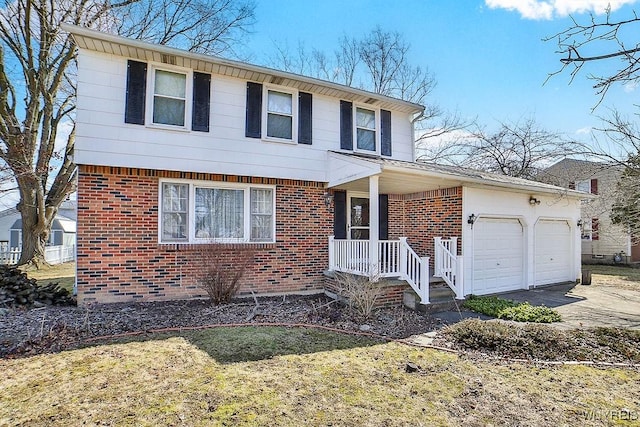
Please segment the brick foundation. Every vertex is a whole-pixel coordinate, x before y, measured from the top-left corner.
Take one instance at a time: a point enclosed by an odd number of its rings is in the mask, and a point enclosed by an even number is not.
[[[382,288],[376,300],[375,307],[380,307],[397,306],[403,304],[403,294],[406,289],[410,289],[410,285],[394,280],[383,279],[376,284]],[[324,277],[324,286],[327,291],[338,296],[342,296],[338,285],[335,278],[330,277]]]
[[[77,278],[79,304],[179,299],[185,299],[206,296],[197,286],[194,279],[203,266],[202,245],[158,244],[158,197],[160,178],[187,179],[276,185],[276,243],[222,245],[232,261],[235,248],[249,246],[255,249],[255,262],[244,275],[240,292],[271,293],[291,293],[323,289],[323,272],[328,264],[328,236],[331,232],[333,221],[331,208],[324,206],[324,183],[232,176],[80,165],[78,181]]]

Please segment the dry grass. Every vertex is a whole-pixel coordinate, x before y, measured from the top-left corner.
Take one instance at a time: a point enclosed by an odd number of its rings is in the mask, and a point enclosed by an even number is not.
[[[592,273],[592,285],[616,287],[640,291],[640,268],[634,268],[625,266],[603,265],[582,265],[583,270],[590,270]]]
[[[299,330],[276,328],[247,328],[241,333],[236,329],[217,329],[215,333],[199,332],[200,337],[188,334],[93,347],[17,360],[0,360],[0,425],[269,425],[403,426],[408,425],[526,425],[545,426],[568,425],[608,425],[612,415],[640,416],[640,371],[631,369],[602,369],[580,366],[542,367],[526,364],[468,360],[449,353],[392,343],[377,344],[360,340],[338,350],[330,338],[314,336],[299,339],[297,352],[250,361],[236,362],[226,357],[238,351],[250,353],[263,345],[255,345],[255,334],[262,334],[263,343],[280,340],[287,334],[303,337]],[[419,372],[405,373],[408,360],[420,366]],[[315,344],[313,352],[306,351],[306,342]],[[324,351],[317,344],[329,339]],[[223,356],[211,350],[225,348]],[[600,420],[585,420],[585,413]]]
[[[44,266],[39,269],[36,269],[32,267],[22,267],[21,270],[26,272],[29,278],[34,278],[41,284],[46,284],[50,282],[59,283],[61,287],[65,288],[71,292],[75,282],[75,262],[69,262],[60,264],[48,266]]]

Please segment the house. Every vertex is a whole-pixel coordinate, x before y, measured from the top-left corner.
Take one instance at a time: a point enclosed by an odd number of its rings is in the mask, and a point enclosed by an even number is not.
[[[622,166],[613,164],[573,159],[563,159],[543,171],[539,179],[551,184],[592,194],[593,198],[583,201],[581,218],[582,232],[582,263],[628,263],[640,261],[640,245],[632,241],[632,237],[625,226],[613,224],[610,218],[613,204],[615,200],[616,185],[624,170]]]
[[[585,194],[546,184],[473,171],[416,162],[413,122],[423,112],[423,106],[329,82],[266,68],[141,42],[65,24],[78,46],[78,87],[75,161],[78,165],[78,231],[77,290],[79,303],[161,300],[204,296],[194,279],[204,266],[203,247],[225,251],[231,264],[239,248],[254,248],[255,262],[243,277],[241,294],[318,293],[335,289],[330,272],[343,271],[369,277],[398,278],[398,288],[387,287],[387,302],[401,301],[403,288],[412,287],[422,303],[429,303],[429,275],[441,276],[459,298],[575,280],[580,277],[580,200]]]
[[[45,259],[52,264],[69,261],[74,259],[76,235],[75,207],[74,202],[64,201],[61,207],[53,222],[45,250]],[[0,264],[8,263],[10,264],[15,263],[19,259],[22,246],[22,221],[21,216],[16,208],[10,208],[0,212]]]

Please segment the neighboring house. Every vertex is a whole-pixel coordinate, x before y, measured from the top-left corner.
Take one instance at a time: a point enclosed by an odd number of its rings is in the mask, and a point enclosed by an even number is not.
[[[64,26],[73,36],[78,47],[77,129],[74,161],[78,164],[78,235],[77,290],[79,303],[160,300],[205,296],[195,281],[207,258],[202,252],[210,248],[226,251],[230,264],[238,248],[254,248],[255,262],[243,277],[241,294],[317,293],[336,288],[329,271],[345,271],[366,276],[399,277],[415,290],[425,304],[429,299],[429,271],[444,278],[458,296],[491,293],[575,280],[580,277],[580,193],[545,184],[462,169],[415,162],[413,122],[424,110],[420,105],[308,77],[141,42],[73,26]],[[403,292],[389,285],[386,300],[399,302]]]
[[[67,261],[73,259],[76,237],[76,220],[59,213],[58,213],[53,221],[49,238],[46,244],[46,259],[50,262],[55,263]],[[11,263],[16,262],[19,257],[22,246],[22,220],[20,214],[16,208],[11,208],[4,211],[0,212],[0,263]],[[66,207],[58,212],[72,210],[69,204],[63,205]]]
[[[615,199],[616,185],[624,169],[619,165],[572,159],[564,159],[546,169],[539,178],[547,183],[574,190],[580,191],[594,195],[592,199],[583,201],[582,208],[582,262],[587,263],[628,263],[640,261],[640,245],[632,245],[632,240],[627,228],[621,225],[612,224],[610,217],[613,203]]]

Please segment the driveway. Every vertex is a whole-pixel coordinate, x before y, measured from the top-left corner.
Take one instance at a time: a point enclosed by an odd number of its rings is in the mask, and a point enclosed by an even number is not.
[[[562,316],[562,322],[552,323],[553,326],[566,329],[577,328],[608,327],[619,327],[640,330],[640,290],[636,289],[602,285],[589,285],[564,284],[523,291],[518,291],[500,294],[500,297],[520,302],[528,302],[533,305],[543,305],[556,309]],[[435,312],[431,315],[447,324],[455,323],[467,318],[478,318],[484,320],[493,319],[488,316],[466,310],[452,311]]]
[[[561,314],[563,321],[553,325],[567,328],[604,326],[609,327],[621,327],[640,330],[640,291],[610,286],[565,284],[524,291],[510,292],[499,296],[521,302],[529,301],[532,305],[543,305],[554,308]]]

